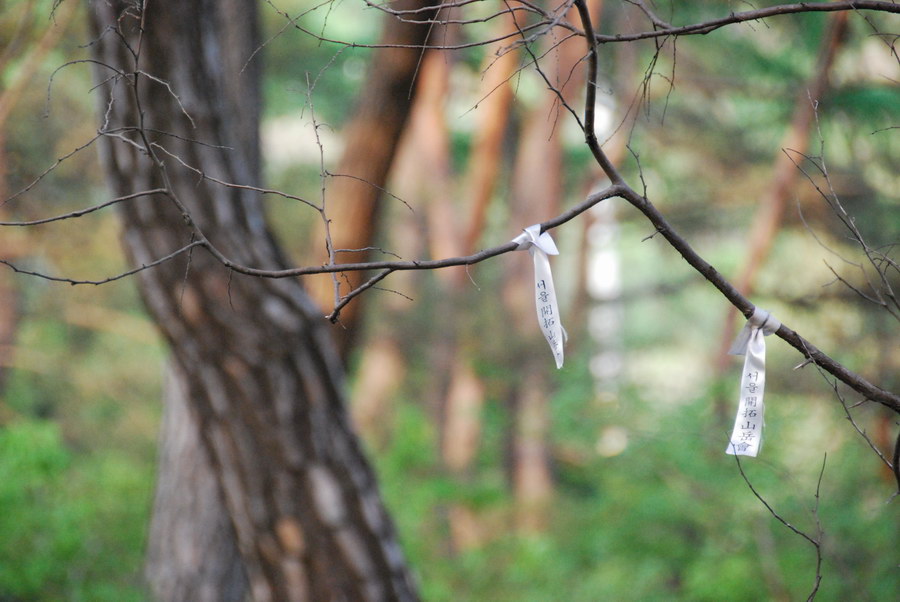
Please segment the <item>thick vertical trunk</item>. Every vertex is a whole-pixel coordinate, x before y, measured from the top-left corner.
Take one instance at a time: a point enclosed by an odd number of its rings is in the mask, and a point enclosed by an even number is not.
[[[548,505],[553,493],[553,482],[550,466],[549,434],[550,418],[548,399],[550,392],[552,360],[545,345],[538,343],[534,326],[533,265],[527,254],[522,253],[511,259],[503,292],[504,305],[517,326],[518,336],[533,343],[526,352],[513,359],[517,368],[527,375],[511,394],[510,477],[516,501],[516,525],[524,532],[542,531],[546,526]],[[512,192],[512,222],[522,228],[538,223],[559,212],[564,191],[563,178],[563,150],[560,129],[563,110],[556,92],[547,90],[541,103],[532,107],[524,118],[513,175]],[[583,52],[580,39],[574,38],[558,44],[544,60],[544,69],[556,86],[559,94],[568,101],[577,89],[577,82],[582,81],[580,65]]]
[[[807,151],[816,117],[816,104],[827,91],[830,71],[846,33],[848,13],[840,12],[830,17],[829,29],[822,42],[815,72],[796,97],[793,116],[773,165],[771,182],[759,204],[748,238],[749,242],[745,260],[735,281],[736,289],[746,296],[750,296],[754,290],[757,274],[764,264],[781,227],[787,206],[794,193],[801,175],[796,163]],[[721,330],[720,338],[713,364],[714,374],[721,377],[731,363],[731,357],[727,353],[733,341],[738,314],[737,308],[729,305]],[[716,403],[716,418],[723,424],[727,424],[729,407],[721,396]]]
[[[513,86],[510,82],[519,63],[519,53],[505,47],[509,42],[503,41],[488,48],[482,63],[482,79],[478,94],[477,125],[473,134],[472,149],[468,160],[465,178],[464,198],[468,201],[469,220],[463,236],[463,252],[469,254],[475,251],[485,227],[488,207],[501,169],[503,140],[506,134],[513,97]],[[511,14],[500,18],[496,26],[495,38],[505,36],[516,31],[515,17]],[[458,280],[465,278],[465,274],[457,271]]]
[[[427,201],[428,242],[432,257],[448,257],[473,253],[484,226],[486,212],[501,162],[501,142],[506,129],[512,87],[506,82],[515,68],[517,52],[511,51],[498,60],[494,54],[503,47],[499,44],[486,53],[484,78],[477,96],[480,100],[477,114],[479,120],[467,169],[465,195],[456,194],[452,180],[451,139],[446,116],[452,66],[444,56],[430,55],[423,61],[419,77],[418,97],[412,113],[406,145],[417,166],[417,198]],[[463,488],[472,475],[473,464],[480,445],[484,387],[472,364],[470,323],[465,317],[463,297],[471,287],[469,270],[457,268],[440,271],[436,274],[441,291],[439,304],[434,313],[442,317],[430,351],[430,382],[427,395],[438,425],[441,459],[446,470]],[[477,514],[465,504],[453,503],[447,509],[452,550],[471,548],[483,540],[484,533]],[[512,18],[501,17],[494,35],[500,36],[513,29]],[[457,32],[451,28],[439,34],[445,42]]]
[[[371,255],[367,248],[374,246],[384,189],[410,111],[417,86],[416,79],[433,26],[421,22],[434,16],[434,10],[425,10],[438,4],[437,0],[400,0],[389,5],[392,10],[421,11],[412,19],[401,20],[388,15],[380,42],[384,46],[373,53],[366,80],[353,117],[344,132],[345,150],[329,181],[326,193],[326,207],[333,251],[343,250],[335,256],[336,263],[364,261]],[[366,278],[365,272],[349,272],[336,277],[320,276],[309,279],[310,293],[323,308],[331,308],[335,303],[335,283],[339,285],[338,294],[345,294],[359,286]],[[345,358],[354,341],[360,305],[358,298],[341,312],[342,328],[334,329],[341,353]],[[322,263],[328,260],[323,224],[313,240],[312,256]]]
[[[248,591],[248,583],[236,541],[234,529],[222,503],[222,494],[206,450],[199,436],[200,426],[184,387],[187,378],[171,365],[166,378],[163,420],[161,431],[158,475],[156,487],[156,503],[151,523],[146,565],[146,575],[156,598],[162,601],[189,600],[196,602],[242,602]]]
[[[510,479],[516,502],[516,527],[522,531],[533,532],[542,530],[552,490],[547,436],[549,416],[545,399],[550,393],[549,389],[552,360],[534,325],[533,264],[527,253],[518,253],[510,259],[503,291],[504,304],[520,340],[529,342],[524,351],[516,351],[508,360],[529,378],[517,383],[510,395]],[[522,227],[541,222],[558,211],[563,190],[561,175],[562,148],[552,114],[554,107],[553,98],[548,98],[528,113],[521,136],[513,177],[512,222]]]
[[[372,600],[416,598],[390,519],[382,505],[372,470],[361,452],[345,411],[340,362],[317,309],[296,281],[257,279],[231,273],[200,250],[139,274],[139,285],[146,304],[172,348],[176,396],[187,401],[218,487],[206,486],[207,496],[220,492],[254,600]],[[258,184],[258,74],[255,61],[241,69],[258,45],[253,0],[198,0],[147,4],[94,2],[92,20],[100,40],[93,46],[96,60],[119,71],[99,69],[107,133],[103,160],[116,195],[163,185],[170,193],[141,199],[122,208],[125,246],[135,265],[144,265],[196,238],[195,226],[225,254],[242,263],[268,268],[282,267],[284,263],[266,225],[259,196],[248,190],[222,186],[199,175],[242,184]],[[157,501],[157,511],[178,507],[199,480],[186,477],[187,490],[175,490]],[[221,589],[206,599],[235,599],[226,593],[237,582],[233,576],[209,587]],[[205,599],[199,589],[166,594],[169,599]],[[221,551],[213,547],[199,553],[216,555]],[[191,218],[173,202],[177,197]],[[160,562],[179,562],[164,554]]]

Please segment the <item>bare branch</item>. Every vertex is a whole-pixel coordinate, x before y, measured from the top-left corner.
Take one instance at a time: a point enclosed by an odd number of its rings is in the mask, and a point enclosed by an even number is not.
[[[351,301],[360,294],[371,288],[386,277],[395,270],[391,269],[385,269],[339,299],[331,313],[326,317],[330,322],[334,323],[338,320],[341,310]]]
[[[590,66],[588,70],[587,95],[584,120],[586,141],[599,165],[621,193],[615,196],[620,196],[645,215],[655,228],[686,261],[712,284],[736,307],[749,319],[756,307],[710,264],[698,254],[684,238],[672,228],[666,219],[646,196],[639,194],[627,185],[598,144],[594,131],[594,113],[597,59],[596,44],[589,13],[584,0],[574,0],[589,40]],[[783,323],[775,335],[787,342],[809,359],[858,392],[900,413],[900,396],[876,386],[825,354]],[[900,13],[900,6],[895,6]]]
[[[539,58],[531,48],[530,43],[532,39],[525,35],[524,31],[513,13],[513,23],[515,27],[522,39],[521,44],[527,52],[536,71],[555,95],[557,100],[575,119],[579,127],[584,131],[585,127],[582,123],[577,111],[569,105],[562,93],[561,88],[554,84],[540,66]],[[545,56],[576,34],[570,34],[555,42],[540,58]],[[556,23],[555,21],[548,26],[547,31],[549,31]],[[504,0],[504,3],[509,6],[508,0]],[[561,16],[557,21],[561,20]]]
[[[709,263],[699,255],[681,235],[674,230],[665,218],[647,198],[640,195],[623,184],[624,192],[621,196],[645,215],[658,231],[683,258],[721,292],[748,319],[756,307],[745,297]],[[900,413],[900,395],[881,389],[826,355],[812,344],[783,323],[775,334],[780,338],[802,353],[806,357],[846,384],[869,399],[876,401]]]
[[[358,253],[370,251],[374,251],[378,252],[395,257],[402,260],[401,256],[393,252],[387,250],[383,248],[374,246],[369,246],[365,247],[359,248],[334,249],[334,254],[347,253]]]
[[[138,70],[131,74],[135,77],[139,74],[156,83],[166,88],[169,94],[176,102],[182,114],[187,118],[190,123],[192,128],[196,128],[196,125],[193,119],[187,111],[180,98],[172,87],[170,83],[142,70]]]
[[[424,48],[418,44],[368,44],[351,42],[315,33],[299,23],[300,18],[311,11],[305,12],[297,17],[292,17],[284,11],[275,7],[271,1],[266,1],[280,15],[288,20],[290,26],[323,43],[334,44],[347,48]],[[430,48],[446,50],[456,50],[483,46],[516,37],[518,33],[512,32],[497,37],[458,44],[443,45],[437,44],[429,44]],[[545,18],[523,27],[523,31],[544,30],[549,23]],[[424,19],[417,21],[409,21],[415,23],[441,25],[448,21],[440,19]],[[460,3],[443,3],[439,6],[431,6],[430,10],[437,8],[451,8],[471,3],[468,1]],[[524,10],[526,6],[530,12],[535,12],[543,16],[545,12],[537,9],[532,5],[524,2],[520,2],[524,7],[516,10]],[[471,22],[482,22],[509,12],[509,10],[502,10],[485,19],[476,19]],[[392,10],[382,6],[372,6],[378,10],[391,14]],[[314,9],[331,3],[330,1],[317,5]],[[397,17],[402,19],[401,11],[395,11]],[[573,29],[570,24],[566,28]],[[479,0],[470,0],[474,2]]]
[[[293,268],[281,270],[267,270],[248,267],[231,260],[207,241],[203,244],[223,265],[240,273],[253,276],[269,278],[284,278],[315,274],[389,269],[393,271],[430,270],[456,266],[472,265],[517,249],[518,245],[512,241],[465,256],[431,260],[391,261],[331,264]],[[541,223],[541,232],[546,231],[568,222],[603,200],[617,196],[622,196],[625,188],[618,186],[611,186],[606,189],[591,195],[581,203],[553,218]]]
[[[595,160],[611,182],[611,186],[541,224],[542,232],[562,225],[607,198],[621,197],[643,214],[666,241],[698,272],[720,291],[723,296],[746,316],[752,315],[754,305],[692,248],[650,201],[645,190],[641,195],[627,184],[599,143],[595,131],[598,60],[598,44],[651,38],[657,40],[657,51],[668,37],[703,34],[728,25],[794,13],[869,10],[900,14],[900,6],[891,2],[839,0],[835,2],[788,4],[731,14],[726,17],[692,25],[676,27],[659,18],[642,1],[634,0],[654,25],[654,31],[606,37],[595,32],[585,0],[565,1],[550,13],[526,2],[514,6],[511,1],[493,16],[524,11],[539,15],[536,22],[518,26],[516,31],[488,40],[444,46],[448,48],[465,48],[516,38],[527,48],[529,42],[557,27],[570,31],[563,39],[579,34],[585,36],[587,47],[587,70],[583,117],[575,117],[583,126],[585,141]],[[141,37],[136,47],[126,46],[134,59],[131,73],[114,70],[113,79],[120,79],[133,88],[139,123],[133,127],[102,131],[87,143],[61,158],[31,183],[3,203],[28,192],[62,161],[90,145],[101,136],[113,136],[137,147],[149,156],[161,178],[161,188],[125,196],[61,216],[28,222],[5,222],[1,225],[36,225],[80,216],[126,200],[152,194],[163,194],[179,208],[192,232],[192,242],[172,254],[134,270],[102,280],[78,280],[56,277],[20,269],[7,262],[2,262],[15,271],[69,284],[103,284],[160,264],[195,247],[205,247],[214,258],[234,272],[264,278],[284,278],[323,273],[337,274],[355,271],[378,270],[378,274],[342,297],[337,297],[330,319],[336,319],[339,312],[349,301],[396,271],[437,269],[453,266],[467,266],[516,250],[517,244],[509,242],[468,255],[427,261],[406,261],[400,260],[339,264],[334,258],[339,251],[330,247],[328,264],[279,270],[260,269],[233,261],[214,246],[197,225],[181,200],[172,192],[166,166],[160,155],[168,155],[206,180],[224,186],[267,194],[274,194],[303,203],[319,212],[328,225],[325,207],[303,198],[274,190],[226,182],[207,175],[149,138],[149,134],[172,135],[149,130],[144,122],[141,95],[136,93],[140,76],[165,87],[190,120],[176,93],[168,83],[141,69]],[[823,353],[783,323],[776,334],[803,354],[805,358],[867,398],[900,412],[900,396],[876,386]],[[833,193],[819,191],[828,200],[881,277],[884,296],[897,302],[884,273],[887,269],[900,270],[891,258],[867,245],[853,222]],[[298,24],[298,20],[282,12],[290,25],[322,41],[346,47],[422,47],[399,45],[356,44],[328,38],[309,31]],[[570,5],[577,9],[581,27],[580,31],[563,19]],[[444,8],[457,8],[470,4],[471,0],[443,4]],[[531,59],[551,88],[556,89],[540,70],[537,57],[532,53]],[[824,163],[810,159],[815,166],[828,178]],[[419,18],[420,12],[396,15],[404,18]],[[438,24],[451,21],[422,18],[423,22]],[[328,173],[321,163],[321,177],[342,175]],[[125,132],[136,132],[135,141],[126,136]],[[392,9],[378,5],[378,9],[390,13]],[[126,43],[121,33],[112,31]]]
[[[81,279],[77,279],[55,276],[40,272],[20,268],[6,260],[0,259],[0,264],[5,265],[17,273],[35,277],[54,282],[66,283],[72,285],[93,285],[98,286],[126,278],[148,269],[156,267],[165,263],[185,253],[190,251],[196,247],[207,246],[206,241],[195,241],[165,256],[151,262],[106,278],[97,280]]]
[[[658,15],[642,0],[626,0],[627,2],[636,6],[648,17],[653,24],[655,28],[664,29],[673,29],[672,25],[658,17]]]
[[[406,201],[384,187],[378,186],[360,177],[349,174],[335,173],[325,170],[324,175],[328,177],[342,178],[346,178],[359,181],[373,187],[382,193],[402,203],[411,212],[415,212],[411,205]]]
[[[41,182],[44,178],[58,167],[62,163],[71,157],[90,146],[100,138],[102,137],[102,134],[97,134],[88,141],[62,156],[57,159],[51,166],[47,168],[27,185],[1,202],[0,207],[21,196],[28,192]]]
[[[670,36],[703,35],[729,25],[760,20],[776,16],[802,13],[868,10],[889,13],[900,13],[900,5],[890,1],[840,0],[835,2],[813,3],[807,2],[779,5],[748,11],[733,13],[725,17],[678,27],[659,27],[654,30],[630,34],[603,35],[595,34],[594,37],[598,43],[614,43],[666,37]]]
[[[19,227],[40,225],[79,217],[126,201],[147,196],[152,196],[158,194],[168,194],[167,190],[160,188],[125,195],[94,206],[53,217],[29,221],[9,222],[4,222],[0,221],[0,226],[4,226]]]
[[[857,432],[866,442],[872,450],[884,463],[887,467],[896,472],[896,466],[886,458],[882,451],[878,448],[865,431],[857,423],[851,413],[845,399],[838,389],[836,383],[830,381],[829,383],[832,387],[842,406],[845,412],[846,417]]]
[[[272,195],[279,196],[286,199],[300,202],[318,211],[322,209],[313,202],[307,199],[278,190],[227,182],[204,173],[203,171],[189,164],[179,156],[171,152],[163,146],[157,143],[151,143],[152,147],[161,151],[187,169],[197,174],[202,179],[229,188],[252,191],[265,195]]]
[[[819,130],[820,146],[820,155],[817,159],[801,153],[796,153],[814,166],[824,179],[829,191],[824,191],[807,171],[785,149],[785,154],[795,166],[806,178],[832,211],[849,233],[850,237],[864,253],[868,262],[878,274],[880,283],[878,287],[872,282],[867,272],[860,265],[844,260],[862,271],[868,282],[869,288],[873,291],[875,299],[856,288],[832,270],[836,277],[847,286],[865,298],[879,305],[886,310],[896,319],[900,320],[900,302],[887,275],[887,271],[893,262],[890,258],[870,246],[857,226],[854,218],[847,212],[833,186],[824,158],[824,140]],[[814,115],[817,128],[820,128],[817,108],[814,104]],[[888,304],[885,298],[889,299],[892,304]]]
[[[814,547],[816,555],[816,568],[813,588],[807,599],[808,602],[814,600],[820,586],[822,578],[822,559],[821,540],[823,534],[818,514],[821,482],[824,474],[827,453],[824,458],[817,482],[815,494],[815,503],[812,511],[817,529],[816,537],[812,537],[794,526],[778,513],[756,489],[744,471],[738,454],[733,454],[741,476],[751,491],[773,517],[792,532],[804,539]]]
[[[595,115],[598,62],[598,51],[592,23],[590,13],[585,0],[573,0],[579,13],[586,36],[589,54],[587,74],[586,97],[584,115],[584,126],[585,140],[598,164],[614,185],[624,183],[623,178],[600,146],[595,131]]]

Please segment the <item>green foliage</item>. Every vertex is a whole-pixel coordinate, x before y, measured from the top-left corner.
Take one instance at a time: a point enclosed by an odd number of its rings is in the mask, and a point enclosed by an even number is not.
[[[63,441],[58,424],[39,420],[17,420],[0,429],[0,529],[0,598],[20,600],[142,600],[143,596],[135,577],[135,568],[139,566],[148,508],[150,470],[108,452],[86,456],[74,454]]]
[[[77,305],[86,291],[68,288],[59,290],[25,279],[30,314],[18,324],[17,369],[9,372],[3,394],[2,416],[6,419],[0,434],[0,599],[112,601],[144,600],[140,576],[153,482],[161,352],[150,325],[140,314],[120,312],[116,307],[129,308],[134,312],[135,298],[132,286],[108,287],[92,291],[96,306]],[[65,308],[70,304],[78,308],[78,317]]]
[[[733,394],[734,381],[710,382],[707,366],[725,304],[666,245],[630,209],[618,206],[626,311],[622,329],[625,369],[618,391],[597,396],[589,367],[588,327],[570,323],[571,345],[581,346],[557,377],[551,402],[551,449],[557,490],[545,533],[519,536],[512,527],[515,508],[504,467],[509,419],[503,384],[522,380],[505,359],[511,347],[541,346],[541,340],[512,341],[498,292],[508,258],[470,268],[474,284],[459,303],[468,318],[458,325],[439,320],[447,302],[433,275],[419,276],[410,311],[372,326],[374,333],[400,332],[409,362],[408,378],[386,425],[393,434],[386,449],[375,453],[381,484],[427,600],[714,600],[803,599],[812,588],[816,556],[811,546],[773,519],[740,478],[734,459],[723,454],[728,427],[715,410]],[[129,283],[78,290],[21,278],[17,282],[26,314],[19,327],[15,367],[8,375],[0,418],[0,600],[143,600],[140,572],[151,498],[162,354]],[[664,51],[630,142],[639,151],[649,195],[722,273],[733,274],[741,265],[746,233],[800,89],[813,68],[824,15],[742,25],[678,43],[677,61]],[[807,533],[817,533],[812,509],[819,471],[827,450],[818,517],[824,531],[822,600],[890,600],[900,598],[896,559],[897,502],[885,504],[892,488],[866,445],[849,429],[842,412],[813,368],[789,371],[798,361],[794,352],[772,344],[767,442],[763,457],[742,463],[751,481],[781,515]],[[870,133],[893,125],[898,90],[863,72],[862,43],[869,30],[858,23],[819,116],[826,157],[838,191],[876,247],[896,241],[900,228],[896,215],[896,137]],[[820,287],[831,278],[817,244],[793,213],[764,270],[755,298],[851,366],[897,390],[890,325],[853,301]],[[366,53],[316,41],[289,26],[253,60],[263,60],[268,121],[287,116],[309,125],[308,88],[324,136],[346,122],[366,69]],[[60,61],[58,56],[40,72],[41,84],[28,90],[6,133],[9,187],[16,190],[95,133],[87,68],[69,68],[57,77],[48,117],[42,117],[48,75]],[[439,465],[435,408],[426,407],[434,365],[428,350],[451,330],[453,335],[477,333],[469,352],[489,391],[478,458],[466,480],[451,479]],[[115,244],[116,221],[105,214],[86,227],[31,230],[22,263],[65,275],[113,274],[125,264]],[[88,150],[44,181],[39,193],[4,207],[16,218],[35,218],[106,200]],[[347,3],[321,6],[303,25],[332,38],[377,39],[376,20]],[[318,146],[313,145],[298,159],[269,155],[269,185],[302,195],[319,193]],[[807,187],[797,195],[811,228],[831,247],[858,259],[826,207]],[[266,196],[283,239],[304,251],[316,213]],[[455,504],[471,509],[484,527],[485,544],[467,551],[451,550],[447,514]],[[581,198],[591,158],[583,145],[566,143],[566,202]],[[669,4],[678,24],[722,14],[723,3],[712,1]],[[501,241],[511,228],[504,184],[490,210],[488,239]],[[453,165],[463,167],[473,136],[461,117],[451,125]],[[465,82],[479,78],[484,51],[471,48],[456,57]],[[526,75],[516,77],[518,102],[543,91],[541,79]],[[267,38],[285,27],[284,16],[265,10]],[[292,0],[277,5],[296,16],[310,4]],[[606,46],[601,61],[612,79],[615,54]],[[637,163],[629,157],[623,171],[637,182]],[[99,320],[84,321],[86,306],[103,310]],[[873,410],[860,418],[868,429],[880,418]],[[558,231],[561,242],[578,228],[573,222]],[[656,47],[648,43],[639,52],[642,66]],[[488,37],[489,23],[469,35]],[[426,209],[410,199],[421,222]],[[515,151],[513,132],[503,153]],[[466,111],[478,100],[456,101]]]
[[[734,458],[723,453],[726,436],[712,428],[705,409],[712,400],[705,396],[686,406],[659,408],[659,404],[627,393],[616,407],[591,402],[582,378],[574,378],[563,383],[553,400],[555,441],[580,450],[582,462],[556,465],[560,488],[551,508],[551,525],[543,535],[516,535],[502,519],[498,528],[491,516],[510,516],[515,502],[500,487],[485,501],[472,500],[473,493],[492,484],[490,471],[481,472],[461,491],[441,475],[433,454],[435,436],[428,420],[414,404],[400,405],[395,439],[378,461],[385,492],[428,600],[548,600],[562,596],[571,601],[614,600],[760,600],[787,594],[789,599],[804,599],[813,588],[816,559],[814,548],[775,520],[755,497],[741,477]],[[830,450],[821,483],[818,517],[822,527],[824,563],[820,600],[895,599],[900,593],[893,551],[895,508],[885,503],[891,494],[861,440],[849,438]],[[754,486],[783,518],[816,538],[815,496],[822,455],[795,453],[790,430],[803,431],[803,408],[810,400],[791,401],[775,395],[771,405],[795,408],[790,418],[773,411],[764,457],[742,460],[742,466]],[[453,554],[447,547],[447,504],[468,503],[493,532],[485,546]],[[598,432],[614,423],[629,432],[629,444],[622,453],[607,458],[593,452]],[[839,417],[825,418],[836,429]]]
[[[289,0],[277,3],[281,13],[271,10],[261,10],[267,39],[277,39],[278,43],[267,43],[255,60],[263,60],[265,74],[264,89],[267,111],[270,115],[303,114],[307,119],[311,116],[307,103],[311,99],[318,120],[334,128],[339,127],[347,117],[355,102],[357,90],[365,75],[368,57],[364,50],[347,48],[330,40],[355,40],[363,44],[376,42],[381,13],[372,9],[367,10],[365,18],[360,18],[358,5],[339,3],[323,3],[314,8],[306,1]],[[294,18],[302,14],[304,18],[297,24],[308,31],[327,40],[320,41],[294,27],[286,15]]]
[[[57,493],[56,487],[71,457],[62,447],[57,426],[52,424],[24,423],[12,425],[0,433],[0,504],[5,510],[0,516],[0,532],[4,543],[0,565],[0,592],[19,597],[36,594],[47,581],[60,578],[60,573],[77,552],[77,517],[67,513],[63,513],[50,502]]]

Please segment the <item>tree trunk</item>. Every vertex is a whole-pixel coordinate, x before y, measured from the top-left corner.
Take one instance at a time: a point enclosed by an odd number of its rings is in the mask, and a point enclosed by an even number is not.
[[[504,305],[519,341],[528,341],[521,351],[515,351],[509,356],[510,369],[521,370],[530,377],[528,382],[517,383],[511,393],[509,408],[512,414],[510,424],[510,478],[516,502],[516,526],[522,531],[533,532],[542,530],[552,489],[546,428],[537,426],[538,422],[549,422],[549,415],[539,413],[547,407],[538,400],[549,395],[549,374],[553,360],[534,323],[533,262],[527,253],[517,253],[507,261],[506,280],[503,290]],[[553,99],[548,97],[526,114],[519,144],[513,178],[512,223],[523,228],[542,221],[558,212],[562,189],[561,169],[562,153],[559,136],[553,121]],[[550,484],[547,488],[530,487],[531,483]]]
[[[222,503],[222,494],[207,453],[199,436],[200,426],[184,387],[187,377],[171,365],[166,376],[155,507],[150,529],[146,566],[146,575],[156,598],[163,601],[188,600],[195,602],[239,602],[245,599],[249,588],[233,527]]]
[[[816,119],[816,105],[828,90],[829,74],[846,32],[848,13],[841,12],[831,16],[828,31],[822,42],[815,72],[807,83],[798,92],[790,125],[773,164],[772,179],[757,209],[748,239],[746,258],[735,281],[735,287],[742,295],[749,296],[753,293],[757,274],[766,261],[780,229],[788,202],[794,193],[801,175],[797,165],[809,147],[811,131]],[[721,377],[732,363],[732,359],[727,352],[733,342],[738,313],[734,306],[729,305],[720,332],[720,338],[713,364],[714,376]],[[728,424],[730,404],[720,395],[716,403],[716,416],[721,424]]]
[[[519,53],[503,47],[509,42],[503,41],[487,47],[481,68],[482,78],[478,94],[477,124],[464,178],[465,213],[469,216],[461,228],[458,223],[453,238],[459,242],[453,254],[466,255],[474,253],[485,227],[487,212],[502,165],[502,143],[507,129],[514,90],[509,82],[518,63]],[[447,341],[450,360],[443,368],[447,373],[447,386],[442,389],[441,454],[445,467],[458,479],[471,478],[472,468],[481,443],[482,411],[485,399],[485,386],[474,370],[472,356],[472,325],[463,320],[464,312],[459,309],[470,284],[469,270],[450,270],[443,284],[449,304],[444,314],[463,333]],[[479,545],[484,539],[484,534],[474,510],[462,504],[455,504],[448,511],[453,548],[462,550]],[[499,38],[515,32],[514,18],[512,14],[501,16],[494,26],[493,35]],[[447,209],[454,210],[452,203],[446,202]]]
[[[374,53],[354,116],[344,130],[345,150],[329,182],[326,192],[326,208],[333,251],[344,249],[335,258],[336,263],[367,261],[371,253],[366,249],[374,245],[384,188],[411,108],[425,45],[434,26],[411,21],[425,21],[434,16],[434,10],[422,10],[437,5],[436,0],[400,0],[389,5],[392,10],[421,11],[412,19],[402,20],[388,15],[380,42],[384,46]],[[339,284],[339,294],[347,294],[365,281],[366,273],[357,271],[333,276],[317,276],[309,279],[310,294],[328,313],[335,303],[335,283]],[[342,356],[346,357],[355,337],[360,305],[359,298],[342,310],[340,319],[343,327],[334,329]],[[317,231],[311,247],[312,256],[321,263],[328,260],[323,224]]]
[[[518,253],[507,261],[506,281],[503,290],[504,305],[521,341],[529,341],[527,350],[511,358],[516,370],[521,370],[529,376],[511,394],[510,477],[516,501],[516,526],[523,532],[541,532],[546,526],[553,485],[550,463],[549,436],[550,413],[546,400],[549,396],[553,361],[534,324],[533,263],[527,253]],[[559,212],[564,191],[563,172],[563,150],[560,129],[564,111],[555,92],[547,90],[539,103],[529,108],[523,120],[513,174],[510,222],[521,228],[538,223]],[[564,98],[569,99],[577,88],[576,82],[581,81],[580,61],[583,51],[580,38],[572,38],[555,46],[544,60],[544,69]]]
[[[505,40],[488,47],[481,69],[482,79],[478,94],[477,124],[473,133],[472,148],[468,159],[463,198],[467,200],[469,217],[463,237],[463,253],[470,254],[475,251],[484,230],[487,218],[487,212],[501,170],[503,153],[503,142],[508,126],[510,110],[513,102],[513,86],[511,82],[519,61],[519,53],[506,47],[509,42]],[[495,37],[503,37],[517,31],[513,13],[500,17],[495,27]],[[457,271],[458,280],[466,279],[465,272]]]
[[[390,520],[382,504],[373,473],[361,451],[345,411],[341,363],[317,308],[295,280],[256,279],[232,273],[202,251],[139,273],[139,285],[145,303],[172,348],[176,397],[186,399],[217,484],[200,489],[203,480],[181,475],[183,487],[169,490],[162,481],[156,507],[163,514],[203,506],[193,495],[209,503],[220,492],[254,600],[410,600],[417,597]],[[96,61],[119,72],[98,65],[105,138],[102,157],[115,195],[163,186],[169,194],[144,197],[123,207],[124,244],[134,265],[145,265],[203,235],[235,261],[270,269],[286,265],[265,223],[260,197],[252,191],[219,185],[199,175],[252,186],[259,182],[258,122],[259,108],[259,63],[244,64],[258,46],[255,3],[250,0],[197,0],[140,5],[130,2],[94,2],[91,18],[98,41],[93,46]],[[186,579],[182,590],[160,594],[171,600],[205,599],[201,587],[212,587],[209,599],[235,599],[235,574],[218,575],[218,582]],[[155,562],[170,563],[171,574],[187,576],[176,555],[155,554]],[[176,532],[166,533],[164,517],[156,517],[157,536],[174,543],[180,521],[168,522]],[[202,464],[201,453],[175,461],[175,468]],[[219,546],[196,551],[208,558],[229,554]]]

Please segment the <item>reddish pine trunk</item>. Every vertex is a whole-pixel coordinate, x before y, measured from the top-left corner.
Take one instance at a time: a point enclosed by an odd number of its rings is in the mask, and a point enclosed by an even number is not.
[[[774,161],[772,181],[760,202],[748,237],[749,241],[745,261],[737,277],[735,287],[746,296],[750,296],[754,289],[757,275],[767,258],[782,224],[787,204],[797,186],[801,173],[796,164],[808,149],[815,117],[815,105],[827,91],[829,73],[846,31],[848,13],[842,12],[831,17],[830,27],[821,47],[816,71],[808,83],[802,86],[796,100],[792,120],[781,146],[786,152],[780,150]],[[731,363],[731,357],[727,353],[735,335],[735,326],[738,313],[736,308],[729,305],[722,327],[718,349],[714,362],[714,373],[721,376]],[[729,408],[722,399],[716,405],[716,413],[721,421],[727,421]]]
[[[354,115],[344,132],[345,150],[329,181],[326,193],[326,210],[330,223],[331,244],[334,250],[366,249],[374,244],[386,183],[410,110],[417,86],[416,79],[432,26],[412,23],[388,16],[380,43],[391,47],[375,50]],[[310,279],[310,294],[328,313],[335,303],[335,277],[339,284],[338,295],[346,294],[365,281],[365,272],[350,272],[335,276],[319,276]],[[342,355],[346,356],[354,340],[360,306],[358,298],[342,310],[340,318],[343,327],[334,329]],[[327,259],[324,224],[316,232],[311,251],[317,262],[324,263]],[[435,0],[402,0],[390,4],[392,10],[410,10],[423,9],[436,4]],[[370,256],[370,251],[344,252],[336,254],[335,263],[366,261]],[[433,11],[417,13],[415,20],[426,20],[434,15]]]

